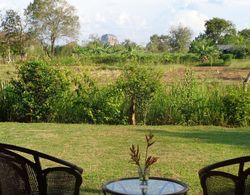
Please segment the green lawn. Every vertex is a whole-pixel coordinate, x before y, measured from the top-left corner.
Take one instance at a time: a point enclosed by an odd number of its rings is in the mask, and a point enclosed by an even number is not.
[[[155,135],[157,141],[153,147],[151,153],[160,157],[159,162],[154,165],[151,169],[151,175],[173,178],[180,180],[188,184],[190,188],[189,194],[196,194],[201,191],[197,171],[205,165],[226,159],[246,155],[250,155],[250,128],[229,128],[209,126],[197,126],[193,127],[173,126],[119,126],[97,125],[71,124],[57,124],[35,123],[31,124],[17,123],[0,123],[0,138],[1,142],[18,145],[30,148],[62,158],[78,165],[84,169],[83,178],[83,184],[81,188],[82,194],[98,194],[102,184],[109,180],[122,177],[137,176],[137,170],[135,166],[129,163],[129,148],[132,143],[137,143],[144,146],[144,134],[151,130]]]

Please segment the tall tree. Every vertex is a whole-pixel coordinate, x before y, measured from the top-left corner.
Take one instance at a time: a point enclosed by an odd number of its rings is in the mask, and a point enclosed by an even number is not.
[[[239,30],[239,34],[243,37],[244,37],[245,40],[250,40],[250,29],[244,29],[240,31]]]
[[[183,52],[187,52],[189,48],[189,46],[191,42],[192,35],[192,31],[187,27],[184,27],[180,25],[176,27],[172,27],[170,31],[170,44],[173,52],[174,51]]]
[[[225,37],[231,36],[235,36],[236,34],[236,29],[234,25],[231,21],[220,18],[216,18],[216,17],[205,22],[205,28],[206,28],[205,32],[206,36],[212,40],[215,44],[223,44],[224,42]]]
[[[77,36],[79,28],[79,17],[75,13],[76,11],[74,7],[70,5],[64,0],[35,0],[31,3],[30,3],[25,11],[25,15],[30,26],[30,30],[38,37],[47,53],[50,56],[54,55],[55,49],[55,44],[57,40],[63,37],[74,38]]]
[[[160,35],[160,36],[156,34],[155,34],[150,37],[150,41],[147,45],[146,47],[149,51],[156,52],[165,52],[170,50],[170,48],[169,39],[170,39],[168,35]]]
[[[5,46],[7,51],[8,58],[8,62],[11,62],[11,53],[18,54],[23,58],[25,54],[25,44],[28,39],[28,35],[25,31],[25,26],[22,20],[21,21],[21,16],[15,11],[11,9],[7,10],[2,20],[1,25],[3,35],[2,38],[2,46],[6,45]]]
[[[137,43],[132,41],[128,39],[126,39],[120,44],[123,46],[127,49],[131,50],[134,49],[141,49],[139,45],[137,45]]]

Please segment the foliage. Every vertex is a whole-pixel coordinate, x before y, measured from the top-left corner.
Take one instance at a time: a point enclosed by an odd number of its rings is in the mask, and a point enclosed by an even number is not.
[[[150,41],[147,45],[146,47],[148,51],[155,52],[167,52],[171,50],[170,45],[170,37],[167,35],[161,35],[159,36],[155,34],[150,37]]]
[[[205,35],[213,41],[213,43],[218,44],[223,44],[225,36],[231,35],[235,35],[236,34],[236,30],[234,25],[231,21],[216,17],[206,21],[205,26],[206,30],[205,31]]]
[[[147,45],[146,47],[148,51],[155,52],[170,52],[168,51],[177,52],[187,52],[191,41],[192,32],[191,31],[188,27],[176,26],[178,27],[172,27],[170,31],[169,35],[160,35],[155,34],[150,37],[150,41]]]
[[[75,42],[71,42],[65,45],[60,46],[56,46],[55,51],[55,55],[58,56],[64,56],[71,57],[78,46],[79,45]]]
[[[29,36],[25,30],[25,26],[21,19],[21,17],[16,11],[9,9],[11,10],[7,10],[5,14],[2,22],[1,25],[3,36],[1,41],[2,53],[4,56],[8,56],[8,62],[12,62],[11,56],[12,54],[16,54],[20,55],[22,59],[24,58],[25,54],[25,50]]]
[[[9,93],[10,87],[9,83],[5,82],[0,82],[0,121],[10,121],[12,120],[11,115],[12,117],[12,103],[13,105],[14,98],[10,92]]]
[[[250,93],[248,92],[246,92],[240,88],[241,89],[233,88],[235,89],[230,89],[229,93],[223,97],[222,101],[223,103],[223,111],[225,119],[228,125],[245,126],[246,126],[250,125],[250,114],[249,116],[250,110]]]
[[[223,60],[225,65],[230,65],[232,61],[233,57],[233,54],[222,54],[221,57]]]
[[[74,79],[73,84],[73,90],[68,91],[63,100],[57,104],[57,108],[58,112],[55,120],[58,122],[71,123],[79,123],[102,124],[123,124],[127,123],[126,116],[123,112],[123,108],[125,100],[124,96],[120,90],[116,86],[98,87],[95,81],[85,74]]]
[[[18,71],[18,78],[11,81],[11,92],[15,98],[15,100],[12,107],[15,112],[13,118],[18,121],[32,122],[33,121],[53,121],[56,114],[55,106],[56,102],[60,102],[60,101],[63,96],[64,92],[68,89],[69,85],[67,80],[64,75],[57,70],[41,62],[31,62],[21,65]]]
[[[142,49],[141,46],[137,45],[137,43],[132,41],[128,39],[126,39],[120,44],[123,46],[127,49],[130,50],[136,49],[137,50],[141,50]]]
[[[244,28],[246,29],[244,29],[240,31],[239,30],[239,35],[243,36],[244,38],[244,40],[250,40],[250,29]]]
[[[136,121],[140,123],[145,123],[146,116],[149,103],[154,94],[157,89],[161,84],[160,83],[161,75],[157,72],[150,68],[146,68],[138,66],[127,66],[124,71],[123,74],[119,80],[117,81],[120,88],[121,88],[129,103],[129,112],[130,112],[129,116],[131,123],[132,124],[136,124]]]
[[[191,43],[192,32],[188,27],[184,27],[180,25],[176,27],[172,27],[170,31],[170,44],[172,51],[179,52],[184,52],[184,53],[188,51],[190,43]]]
[[[126,110],[127,106],[125,97],[121,90],[116,86],[114,84],[113,86],[109,86],[99,89],[99,90],[96,94],[93,100],[93,107],[92,105],[93,114],[95,118],[95,123],[102,124],[128,124],[128,119]]]
[[[199,36],[201,37],[197,37],[194,41],[192,41],[190,48],[190,52],[195,53],[199,55],[199,60],[200,58],[201,63],[206,63],[210,61],[213,63],[212,60],[217,59],[218,59],[219,55],[219,52],[217,48],[212,42],[211,40],[202,36]]]
[[[78,34],[79,26],[79,17],[75,13],[75,8],[67,3],[67,1],[63,0],[34,0],[32,3],[31,2],[25,11],[25,14],[27,18],[28,24],[29,22],[31,32],[35,33],[39,38],[42,44],[46,50],[50,55],[54,55],[55,44],[58,39],[65,37],[74,38]],[[51,47],[49,52],[48,47]]]
[[[71,85],[71,90],[67,91],[63,99],[60,103],[56,105],[57,107],[58,113],[56,117],[56,121],[60,122],[69,123],[95,123],[95,118],[93,114],[92,104],[97,90],[95,83],[87,74],[82,75],[81,73],[78,77],[73,78]]]
[[[185,79],[180,83],[169,87],[167,91],[163,89],[158,91],[151,102],[147,116],[146,123],[152,125],[176,124],[195,125],[209,125],[207,124],[220,125],[249,126],[249,120],[250,107],[249,102],[249,92],[244,92],[243,89],[236,86],[232,87],[222,87],[217,84],[204,84],[198,83],[193,78],[191,70],[186,70]]]
[[[246,57],[249,51],[248,50],[246,47],[247,46],[242,45],[238,45],[240,46],[235,46],[231,48],[229,52],[234,55],[234,58],[238,59],[242,59]]]
[[[95,48],[89,47],[80,47],[80,46],[75,49],[74,53],[77,57],[79,61],[84,64],[88,63],[103,64],[117,65],[126,64],[139,64],[143,65],[148,64],[148,65],[159,64],[173,64],[184,63],[182,64],[196,63],[199,61],[197,55],[192,53],[171,53],[167,52],[161,53],[146,52],[140,49],[136,49],[124,48],[118,46],[114,47],[106,46],[99,46]]]
[[[193,73],[191,69],[187,69],[181,81],[172,83],[167,86],[161,84],[161,74],[148,67],[137,65],[131,66],[127,66],[121,73],[118,80],[108,85],[98,85],[96,81],[85,73],[76,75],[56,69],[44,63],[33,62],[22,65],[19,69],[18,78],[13,80],[9,83],[2,83],[0,90],[0,121],[7,121],[36,122],[40,121],[49,122],[79,123],[100,124],[128,124],[132,122],[140,124],[162,125],[167,124],[198,125],[218,125],[245,126],[249,125],[249,92],[244,92],[243,87],[233,86],[229,87],[218,83],[194,79]],[[224,56],[225,60],[229,58]]]

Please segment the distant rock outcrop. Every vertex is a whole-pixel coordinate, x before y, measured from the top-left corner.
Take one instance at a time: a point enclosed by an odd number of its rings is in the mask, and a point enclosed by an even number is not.
[[[104,34],[103,36],[102,34],[101,41],[103,44],[108,44],[113,46],[114,45],[118,44],[119,43],[117,37],[115,35],[109,34]]]

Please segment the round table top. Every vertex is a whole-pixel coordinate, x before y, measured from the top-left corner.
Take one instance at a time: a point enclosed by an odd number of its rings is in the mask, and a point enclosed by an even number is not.
[[[132,177],[134,178],[124,178],[117,180],[111,181],[107,183],[103,186],[103,190],[110,193],[119,194],[139,195],[143,194],[150,195],[156,195],[182,194],[187,192],[188,188],[186,184],[176,180],[165,178],[152,177],[148,180],[148,184],[146,187],[141,185],[140,184],[140,180],[136,177]]]

